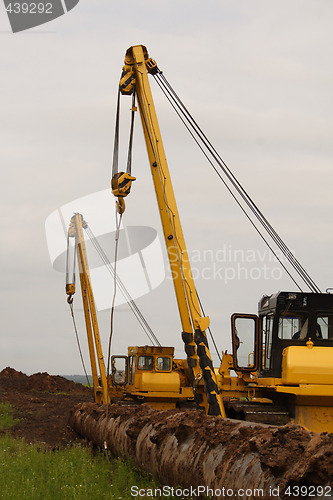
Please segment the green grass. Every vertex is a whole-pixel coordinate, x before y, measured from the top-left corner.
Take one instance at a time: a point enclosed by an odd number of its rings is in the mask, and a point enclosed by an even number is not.
[[[15,439],[8,434],[4,433],[0,436],[0,500],[96,500],[133,500],[131,493],[131,487],[136,486],[141,490],[146,489],[153,490],[158,487],[150,478],[143,476],[132,466],[130,462],[112,458],[108,459],[101,453],[94,456],[89,448],[78,445],[53,451],[48,451],[43,447],[26,443],[22,440]],[[16,423],[12,416],[13,408],[8,404],[0,402],[0,428],[4,429]]]
[[[17,419],[13,418],[14,409],[9,403],[1,402],[0,403],[0,429],[6,429],[11,427],[20,421]]]
[[[134,499],[131,495],[131,486],[137,486],[141,489],[149,488],[153,489],[157,488],[156,484],[146,477],[141,476],[130,464],[119,459],[113,459],[109,461],[101,454],[94,456],[90,449],[78,446],[54,451],[45,451],[35,445],[28,444],[21,440],[17,440],[6,434],[0,437],[0,498],[4,500],[12,500],[18,498],[22,500],[70,500],[74,499],[87,500],[102,499],[115,500],[121,500]]]

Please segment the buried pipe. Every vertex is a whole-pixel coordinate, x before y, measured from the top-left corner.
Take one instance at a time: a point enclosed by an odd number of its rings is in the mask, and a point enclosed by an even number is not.
[[[100,406],[94,403],[83,403],[73,408],[70,418],[70,425],[78,434],[101,448],[106,447],[113,455],[131,459],[137,467],[153,476],[158,483],[172,487],[179,487],[196,496],[198,491],[213,498],[226,497],[239,499],[270,498],[333,498],[333,489],[331,483],[333,476],[333,434],[320,434],[310,433],[294,425],[279,427],[207,416],[198,411],[182,410],[157,411],[145,405],[133,408],[120,405]]]

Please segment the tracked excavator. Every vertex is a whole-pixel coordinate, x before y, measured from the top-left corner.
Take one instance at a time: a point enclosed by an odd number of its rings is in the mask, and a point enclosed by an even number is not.
[[[177,448],[176,459],[182,454],[184,467],[189,463],[188,446],[196,440],[194,430],[185,432],[186,446],[176,432],[168,438],[168,444],[159,437],[159,426],[170,428],[163,411],[159,418],[147,406],[160,410],[186,411],[177,421],[186,427],[187,409],[197,407],[213,418],[215,430],[218,426],[216,418],[229,423],[231,436],[246,435],[243,425],[263,431],[271,423],[271,436],[276,436],[278,425],[297,423],[306,443],[313,442],[305,432],[333,433],[333,294],[323,293],[315,286],[308,292],[283,292],[263,296],[259,303],[258,314],[233,314],[231,319],[232,355],[224,351],[219,369],[213,367],[206,331],[209,326],[209,318],[203,314],[193,279],[149,82],[149,75],[163,77],[154,60],[150,58],[145,46],[137,45],[127,50],[119,87],[118,108],[120,94],[133,96],[132,113],[137,111],[133,95],[137,99],[148,155],[182,327],[182,338],[187,358],[182,360],[174,358],[174,348],[167,346],[129,346],[127,355],[112,355],[109,360],[111,369],[106,371],[100,340],[83,231],[87,224],[81,214],[74,214],[70,222],[69,237],[74,237],[80,273],[82,295],[96,403],[103,406],[78,408],[72,414],[72,425],[77,431],[94,438],[102,446],[107,444],[116,451],[129,449],[134,445],[125,440],[132,436],[137,446],[166,446],[168,450]],[[235,475],[242,472],[239,485],[247,484],[245,470],[253,475],[250,484],[277,486],[276,471],[267,480],[265,468],[255,452],[254,435],[248,437],[252,447],[243,453],[244,457],[228,463]],[[132,184],[135,180],[130,170],[118,172],[117,160],[113,163],[112,190],[117,199],[117,209],[121,217],[125,209],[125,197],[130,193]],[[228,443],[223,451],[212,448],[209,440],[207,464],[202,466],[205,475],[210,465],[214,464],[215,477],[206,480],[217,485],[217,465],[223,462],[221,454],[229,453]],[[145,463],[137,448],[133,453],[141,466],[150,471],[156,466],[151,454]],[[73,281],[66,284],[67,301],[72,302],[75,289]],[[235,486],[235,481],[224,468],[222,483]],[[131,431],[136,414],[140,416],[141,431]],[[304,474],[298,482],[295,478],[284,484],[304,484]],[[175,473],[170,482],[181,484],[181,477]],[[168,472],[160,469],[154,476],[159,479]],[[117,410],[107,410],[111,403],[118,403]],[[240,419],[248,422],[240,425]],[[96,435],[91,429],[96,426]]]

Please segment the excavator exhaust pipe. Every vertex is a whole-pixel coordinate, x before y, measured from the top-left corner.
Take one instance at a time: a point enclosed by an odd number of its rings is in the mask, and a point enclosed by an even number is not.
[[[70,425],[79,435],[100,448],[106,448],[112,455],[131,459],[138,468],[152,475],[159,484],[184,489],[186,497],[193,492],[216,498],[252,499],[263,498],[333,498],[333,489],[330,483],[333,476],[333,459],[331,451],[333,446],[333,434],[320,434],[310,433],[294,425],[278,427],[207,416],[199,411],[179,410],[157,411],[145,405],[136,408],[119,405],[98,405],[94,403],[84,403],[76,406],[71,412]]]

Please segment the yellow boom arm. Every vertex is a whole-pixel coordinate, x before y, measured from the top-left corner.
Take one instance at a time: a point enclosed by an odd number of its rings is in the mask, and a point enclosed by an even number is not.
[[[205,394],[196,394],[199,405],[204,405],[208,414],[225,416],[221,395],[218,389],[205,331],[209,325],[209,318],[202,316],[192,275],[184,238],[162,140],[147,73],[155,74],[158,70],[155,61],[149,58],[147,51],[144,46],[139,45],[128,48],[125,58],[125,64],[120,83],[120,92],[128,95],[136,91],[147,150],[155,190],[168,254],[183,332],[182,336],[185,346],[190,373],[195,390],[200,379],[204,378]]]
[[[75,237],[75,247],[77,254],[79,268],[81,289],[89,350],[95,398],[96,403],[106,403],[109,399],[108,394],[106,373],[102,351],[98,324],[90,277],[86,248],[83,232],[83,228],[87,226],[81,214],[77,213],[72,216],[68,232],[69,237]],[[66,283],[66,292],[70,300],[75,291],[75,283]],[[99,370],[99,376],[98,378],[97,363]]]

